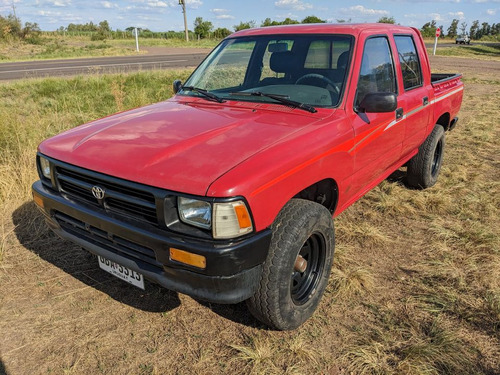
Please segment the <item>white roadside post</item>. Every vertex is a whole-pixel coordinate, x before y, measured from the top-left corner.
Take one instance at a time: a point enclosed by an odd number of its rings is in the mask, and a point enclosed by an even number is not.
[[[135,39],[136,43],[136,51],[139,52],[139,48],[138,35],[138,29],[136,28],[134,28]]]
[[[434,56],[436,53],[437,45],[438,41],[438,37],[439,38],[441,33],[441,29],[439,28],[436,29],[435,40],[433,54]]]

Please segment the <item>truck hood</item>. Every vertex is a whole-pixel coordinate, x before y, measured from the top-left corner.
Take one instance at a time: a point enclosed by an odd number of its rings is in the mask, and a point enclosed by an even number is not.
[[[204,196],[211,183],[226,172],[258,152],[290,136],[294,133],[320,120],[327,112],[323,111],[313,114],[279,105],[237,102],[231,105],[208,102],[202,99],[185,98],[167,101],[121,113],[80,126],[40,143],[39,151],[48,156],[81,167],[124,179],[170,190]]]

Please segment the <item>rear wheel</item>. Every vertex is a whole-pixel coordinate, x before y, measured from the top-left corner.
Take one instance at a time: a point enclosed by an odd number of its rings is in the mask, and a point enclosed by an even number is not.
[[[307,320],[315,311],[323,294],[328,281],[333,259],[334,247],[334,231],[333,222],[330,212],[324,207],[316,203],[300,199],[292,199],[282,210],[271,227],[273,234],[268,256],[263,266],[263,271],[258,290],[247,302],[249,309],[255,317],[264,323],[276,329],[285,330],[295,329]]]
[[[407,175],[408,182],[411,186],[422,189],[433,186],[437,181],[441,168],[444,154],[445,142],[444,128],[440,125],[436,124],[432,132],[420,147],[417,155],[416,155],[408,162]]]

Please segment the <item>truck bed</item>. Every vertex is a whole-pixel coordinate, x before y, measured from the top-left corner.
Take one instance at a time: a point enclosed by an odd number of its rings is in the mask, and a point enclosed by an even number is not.
[[[450,89],[458,86],[460,81],[462,77],[462,74],[456,73],[431,73],[431,83],[433,87],[436,94],[440,94]]]

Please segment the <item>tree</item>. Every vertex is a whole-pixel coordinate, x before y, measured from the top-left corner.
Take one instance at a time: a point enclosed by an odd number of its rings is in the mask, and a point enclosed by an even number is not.
[[[461,35],[464,36],[466,35],[467,24],[465,21],[461,23],[460,28]]]
[[[444,26],[442,25],[439,26],[440,32],[440,38],[444,38],[446,35],[444,30]]]
[[[453,19],[450,26],[447,31],[447,35],[452,38],[454,38],[457,36],[457,32],[459,20],[457,19]]]
[[[492,24],[491,29],[490,28],[491,35],[495,36],[500,34],[500,23],[496,23],[498,24]]]
[[[233,26],[235,31],[241,31],[239,30],[249,29],[255,27],[255,21],[250,21],[248,22],[240,22],[240,24],[238,25]]]
[[[231,31],[229,29],[225,28],[218,28],[214,31],[213,35],[214,33],[215,38],[222,39],[230,35],[231,33]]]
[[[421,32],[423,37],[434,37],[436,32],[437,27],[436,25],[436,21],[433,20],[433,21],[427,23],[422,26]]]
[[[326,21],[319,18],[313,15],[312,15],[304,18],[301,22],[302,24],[317,23],[326,23]]]
[[[208,37],[210,32],[212,31],[213,27],[212,23],[209,21],[204,21],[202,17],[197,17],[194,22],[194,30],[195,34],[199,35],[200,38],[204,38]]]
[[[111,29],[107,20],[103,20],[105,21],[100,22],[98,27],[98,31],[106,32],[111,32]]]
[[[10,14],[6,17],[0,16],[0,38],[2,39],[10,37],[21,37],[22,28],[20,19],[13,15],[14,14]]]
[[[287,17],[284,21],[281,22],[282,25],[286,25],[299,24],[300,22]]]
[[[378,23],[395,24],[395,18],[393,17],[382,16],[377,22]]]
[[[261,27],[275,26],[280,24],[280,23],[276,21],[272,21],[271,18],[267,18],[261,23]]]
[[[478,20],[474,20],[472,24],[469,31],[469,35],[471,39],[479,39],[480,36],[478,35],[479,27],[479,22]]]
[[[483,22],[481,26],[482,26],[480,31],[481,37],[483,36],[487,36],[491,34],[491,27],[487,22]]]
[[[34,23],[26,22],[24,27],[22,30],[21,35],[23,39],[30,38],[38,38],[41,32],[41,30],[38,24]]]

